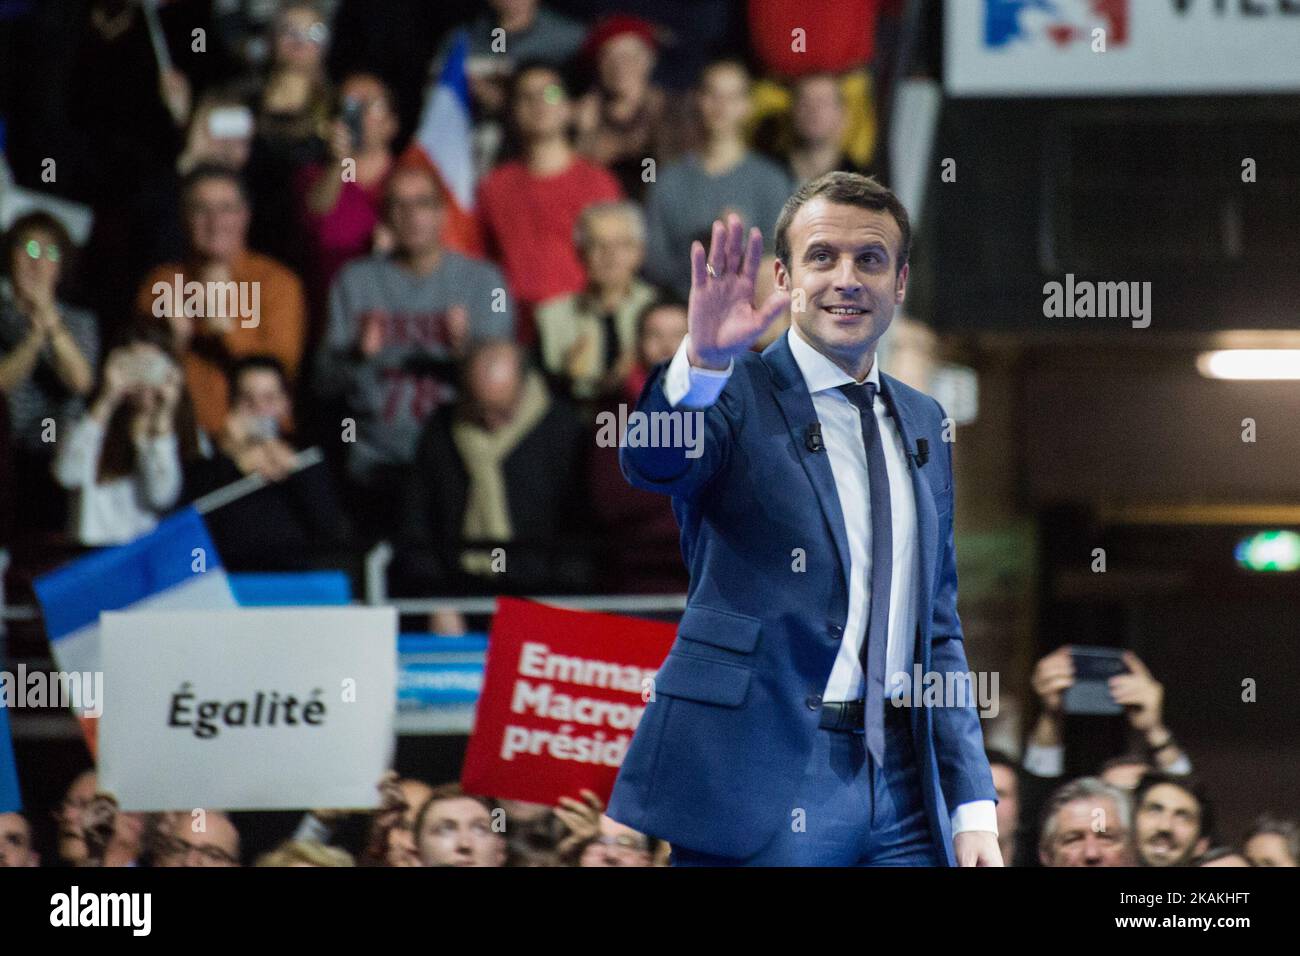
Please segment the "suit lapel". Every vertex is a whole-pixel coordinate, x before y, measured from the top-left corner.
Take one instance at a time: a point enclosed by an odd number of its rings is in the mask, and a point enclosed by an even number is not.
[[[802,375],[787,342],[786,335],[781,335],[761,355],[775,386],[773,394],[788,426],[793,446],[813,487],[842,566],[846,573],[851,565],[845,524],[828,455],[824,452],[809,452],[805,439],[807,427],[819,421]],[[938,516],[929,484],[909,456],[907,461],[916,509],[919,559],[919,585],[914,595],[919,636],[928,643],[931,620],[931,601],[938,544]],[[915,439],[921,431],[895,380],[882,372],[880,376],[882,393],[892,409],[906,453],[915,448]],[[913,657],[928,666],[916,652]]]
[[[813,487],[827,526],[832,536],[843,571],[847,576],[851,564],[845,524],[828,455],[825,451],[813,452],[807,448],[806,433],[808,426],[819,422],[812,400],[785,335],[780,335],[761,355],[771,375],[775,388],[773,394],[788,426],[793,446]]]
[[[930,630],[931,596],[933,589],[938,540],[938,518],[933,496],[926,479],[910,457],[918,432],[916,422],[894,379],[882,372],[880,376],[882,391],[892,410],[899,429],[908,463],[908,471],[912,484],[916,509],[919,550],[919,586],[916,592],[916,610],[919,632],[923,640],[928,641]],[[922,661],[927,667],[929,661]]]

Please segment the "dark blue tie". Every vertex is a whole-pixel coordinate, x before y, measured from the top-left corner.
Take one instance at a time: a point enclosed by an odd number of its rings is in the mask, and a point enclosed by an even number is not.
[[[892,514],[888,475],[881,434],[873,408],[877,387],[874,383],[844,385],[839,388],[858,409],[866,455],[870,505],[871,539],[871,564],[867,637],[863,644],[860,658],[866,686],[866,747],[878,766],[883,768],[884,748],[884,691],[892,565]]]

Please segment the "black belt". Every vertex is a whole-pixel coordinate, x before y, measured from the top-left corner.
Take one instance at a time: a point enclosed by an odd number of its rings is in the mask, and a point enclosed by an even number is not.
[[[825,702],[821,705],[819,728],[835,731],[865,733],[865,703],[862,699],[853,701]]]
[[[819,728],[844,732],[865,733],[865,700],[860,700],[835,702],[823,702],[820,709]],[[906,708],[893,707],[887,700],[884,708],[886,721],[893,720],[906,720],[908,715]]]

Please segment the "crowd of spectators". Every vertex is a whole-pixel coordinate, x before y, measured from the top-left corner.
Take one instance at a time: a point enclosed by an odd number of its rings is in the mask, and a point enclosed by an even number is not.
[[[172,510],[250,475],[264,487],[207,518],[228,567],[264,570],[311,566],[320,554],[361,553],[381,538],[395,543],[394,594],[682,591],[686,582],[668,499],[630,488],[619,473],[616,450],[594,442],[597,415],[634,402],[652,367],[672,356],[686,332],[689,245],[728,212],[770,233],[784,200],[797,185],[834,169],[873,172],[872,54],[876,23],[895,5],[879,0],[749,0],[749,47],[728,48],[727,3],[706,0],[659,23],[629,15],[618,2],[592,2],[583,21],[529,0],[491,0],[460,26],[426,37],[355,2],[165,3],[159,12],[175,61],[158,65],[141,3],[89,0],[63,97],[30,126],[7,116],[13,180],[37,192],[63,193],[91,208],[95,227],[81,249],[57,214],[33,210],[7,225],[0,265],[0,544],[20,551],[51,540],[93,548],[132,540]],[[224,813],[118,814],[86,771],[69,784],[46,863],[85,865],[439,866],[663,864],[668,848],[605,817],[594,793],[549,808],[495,801],[418,780],[384,779],[381,810],[364,818],[324,811],[307,814],[293,839],[253,861],[243,858],[237,824]],[[1115,692],[1143,749],[1108,761],[1093,776],[1062,780],[1060,697],[1072,678],[1068,652],[1043,659],[1033,677],[1042,712],[1020,760],[991,752],[1004,859],[1019,865],[1297,865],[1300,837],[1296,822],[1267,816],[1235,842],[1216,832],[1212,805],[1161,718],[1159,685],[1136,657]],[[465,39],[477,189],[468,221],[413,136],[458,38]],[[30,820],[0,813],[0,865],[38,865]],[[821,31],[804,58],[791,54],[789,25],[809,21]],[[30,156],[68,156],[53,186]],[[494,575],[490,554],[499,545],[512,551],[508,580]],[[422,24],[421,4],[394,4]],[[320,448],[324,461],[304,464],[307,447]]]
[[[1065,760],[1063,697],[1076,680],[1070,649],[1064,646],[1037,661],[1031,680],[1039,715],[1018,761],[1004,752],[988,752],[999,802],[997,808],[1000,848],[1007,865],[1057,867],[1300,866],[1300,823],[1265,813],[1236,841],[1216,828],[1215,809],[1203,781],[1195,775],[1191,757],[1164,722],[1164,687],[1135,653],[1124,652],[1127,672],[1108,679],[1110,697],[1123,707],[1132,749],[1104,760],[1090,775],[1064,779]]]
[[[97,793],[94,770],[78,773],[53,815],[57,827],[54,848],[44,856],[34,847],[32,822],[18,813],[0,814],[0,866],[206,866],[573,866],[584,867],[668,865],[672,847],[607,817],[599,795],[587,790],[552,807],[467,794],[455,782],[437,786],[390,772],[378,783],[379,809],[367,814],[325,809],[305,812],[284,842],[253,856],[242,855],[239,827],[232,816],[213,810],[149,814],[118,812],[110,796]],[[1075,680],[1068,648],[1040,659],[1032,680],[1040,714],[1019,760],[992,750],[988,754],[998,799],[999,844],[1006,865],[1020,867],[1174,867],[1221,866],[1294,867],[1300,864],[1300,824],[1295,819],[1263,813],[1241,835],[1226,835],[1217,823],[1214,806],[1187,753],[1163,720],[1163,688],[1137,656],[1127,654],[1128,672],[1110,679],[1110,694],[1123,706],[1135,748],[1105,760],[1093,774],[1065,779],[1062,696]]]
[[[18,216],[6,229],[0,288],[0,397],[8,430],[0,460],[0,490],[9,518],[0,536],[20,563],[47,543],[91,547],[123,543],[150,529],[161,517],[242,476],[260,475],[272,488],[210,520],[225,563],[237,571],[298,568],[363,554],[379,539],[396,544],[392,591],[409,596],[487,590],[681,590],[685,583],[668,501],[629,489],[592,427],[598,413],[634,402],[652,364],[670,356],[684,334],[689,244],[730,211],[768,232],[792,187],[831,169],[869,169],[871,38],[891,5],[861,0],[822,13],[813,56],[787,58],[744,4],[703,3],[689,31],[674,10],[648,20],[612,3],[588,4],[581,17],[529,0],[491,0],[459,23],[415,16],[430,35],[398,40],[400,10],[374,14],[349,0],[219,4],[180,0],[159,7],[164,62],[138,3],[89,0],[60,40],[73,51],[32,112],[5,105],[7,167],[19,187],[84,203],[93,217],[88,241],[78,247],[58,216],[41,210]],[[464,49],[476,186],[469,217],[420,146],[439,78],[456,49]],[[499,545],[518,553],[507,582],[484,583],[481,556]],[[35,46],[50,23],[34,14],[3,26]],[[28,157],[53,154],[64,170],[51,182]],[[324,460],[305,467],[295,455],[315,446]]]

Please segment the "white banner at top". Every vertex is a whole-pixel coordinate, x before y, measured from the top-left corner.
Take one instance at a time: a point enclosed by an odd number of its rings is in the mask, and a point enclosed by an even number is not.
[[[1038,96],[1275,93],[1300,91],[1300,0],[947,0],[945,11],[945,80],[948,94],[958,96]]]

